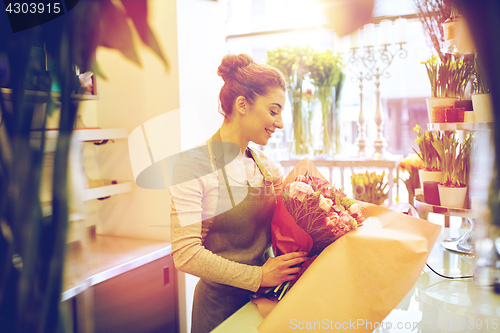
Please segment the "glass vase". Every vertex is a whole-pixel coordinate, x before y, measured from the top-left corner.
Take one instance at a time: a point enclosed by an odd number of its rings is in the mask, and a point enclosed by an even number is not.
[[[310,151],[308,141],[308,136],[307,113],[303,106],[303,94],[301,85],[298,85],[297,89],[289,89],[288,92],[291,104],[292,113],[293,131],[293,136],[294,140],[293,144],[290,148],[291,155],[307,155]]]
[[[335,100],[335,87],[327,86],[323,86],[321,87],[317,87],[317,96],[321,104],[322,120],[322,129],[323,145],[321,153],[327,155],[333,155],[340,152],[340,123],[339,114],[336,109]]]

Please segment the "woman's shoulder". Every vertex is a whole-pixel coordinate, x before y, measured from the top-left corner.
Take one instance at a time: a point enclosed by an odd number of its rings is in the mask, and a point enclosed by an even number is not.
[[[182,152],[176,156],[175,161],[172,161],[173,169],[172,171],[173,175],[173,183],[182,183],[196,178],[200,178],[206,175],[212,171],[210,157],[206,144],[204,145],[200,145]]]
[[[270,158],[260,149],[255,147],[251,147],[251,149],[257,156],[264,166],[268,171],[274,178],[279,178],[283,177],[283,169],[280,163],[271,158]]]

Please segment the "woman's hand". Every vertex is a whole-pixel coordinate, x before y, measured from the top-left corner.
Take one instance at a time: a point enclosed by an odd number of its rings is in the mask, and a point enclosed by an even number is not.
[[[293,252],[276,257],[272,257],[267,260],[262,267],[262,278],[260,286],[263,287],[269,287],[276,286],[286,281],[294,279],[295,275],[301,270],[301,266],[295,267],[291,267],[302,263],[308,259],[307,252]]]

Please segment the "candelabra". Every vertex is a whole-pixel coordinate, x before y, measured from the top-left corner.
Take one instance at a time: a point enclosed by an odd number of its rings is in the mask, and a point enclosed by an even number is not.
[[[390,74],[386,71],[397,54],[402,59],[407,57],[407,52],[403,47],[404,42],[398,43],[399,47],[394,53],[389,50],[390,44],[383,44],[379,50],[375,50],[373,46],[364,46],[364,52],[357,52],[361,49],[357,47],[351,47],[350,52],[350,56],[348,61],[351,71],[354,75],[354,79],[359,81],[360,95],[360,112],[358,120],[358,136],[356,140],[359,150],[359,157],[365,157],[367,143],[366,126],[364,117],[362,104],[363,100],[363,80],[371,81],[374,78],[376,89],[376,110],[375,121],[377,128],[377,135],[374,144],[375,151],[372,159],[382,159],[384,155],[387,144],[383,134],[384,119],[380,105],[380,77],[390,78]],[[360,71],[358,67],[362,67]]]

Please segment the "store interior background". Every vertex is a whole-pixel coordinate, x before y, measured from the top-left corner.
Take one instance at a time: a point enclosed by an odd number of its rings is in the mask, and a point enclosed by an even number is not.
[[[130,132],[152,118],[173,111],[175,121],[166,128],[169,146],[174,150],[183,151],[203,142],[217,130],[223,119],[218,112],[218,94],[223,81],[216,73],[223,55],[245,53],[251,55],[256,62],[265,62],[266,51],[276,47],[291,44],[309,45],[319,49],[331,48],[334,52],[348,52],[349,38],[338,38],[332,31],[321,27],[328,21],[314,1],[284,0],[220,0],[216,1],[198,0],[151,0],[149,4],[149,21],[170,63],[170,72],[166,72],[159,58],[141,45],[138,50],[142,63],[141,69],[112,50],[100,48],[97,54],[98,61],[108,80],[99,79],[99,100],[82,103],[80,119],[86,127],[98,126],[102,128],[127,128]],[[432,54],[421,24],[416,15],[412,0],[376,0],[373,15],[396,18],[401,15],[415,14],[415,19],[408,19],[405,45],[408,55],[405,59],[396,58],[389,69],[390,78],[381,80],[381,94],[385,123],[385,135],[390,153],[406,156],[415,147],[413,125],[418,124],[425,128],[427,121],[425,98],[430,96],[430,87],[424,65],[419,64]],[[96,225],[98,233],[164,241],[169,241],[170,199],[168,191],[144,189],[134,185],[134,191],[102,201],[92,201],[88,222]],[[126,140],[118,140],[112,145],[86,148],[85,154],[97,159],[88,158],[85,167],[88,178],[134,180]],[[359,87],[346,67],[347,76],[340,103],[344,154],[355,154],[356,123],[359,112]],[[192,293],[197,278],[179,272],[179,299],[181,331],[189,331]],[[375,84],[370,81],[365,83],[363,106],[368,125],[368,135],[373,139],[375,135]],[[288,157],[280,142],[286,134],[277,132],[274,139],[265,150],[272,157],[279,160]],[[290,106],[287,101],[284,112],[285,130],[291,126]],[[298,29],[292,32],[246,36],[251,33],[273,31],[283,29]],[[406,198],[400,185],[400,197],[403,202]]]

